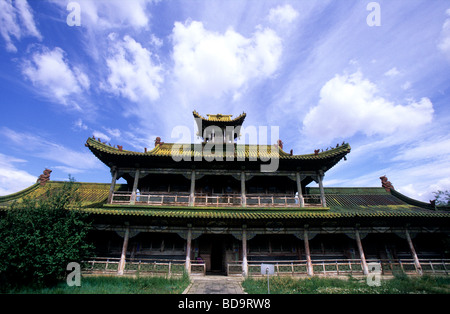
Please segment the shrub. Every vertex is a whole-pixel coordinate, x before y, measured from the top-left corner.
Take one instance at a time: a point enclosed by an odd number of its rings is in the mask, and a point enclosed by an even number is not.
[[[87,242],[87,234],[90,228],[87,215],[77,210],[79,206],[77,199],[77,186],[73,179],[69,177],[69,182],[65,182],[59,189],[49,189],[45,197],[38,199],[25,198],[22,202],[12,204],[0,221],[0,273],[0,286],[6,289],[10,287],[31,284],[51,284],[55,282],[66,274],[66,267],[69,262],[79,262],[92,253],[93,246]]]

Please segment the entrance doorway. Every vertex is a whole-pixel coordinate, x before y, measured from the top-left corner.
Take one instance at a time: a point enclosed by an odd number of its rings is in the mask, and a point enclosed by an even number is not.
[[[224,241],[223,237],[218,236],[214,235],[212,240],[211,251],[211,267],[210,271],[213,273],[221,274],[225,272],[224,265]]]
[[[205,262],[206,270],[207,274],[216,275],[225,275],[227,271],[227,264],[238,260],[239,256],[239,241],[235,239],[232,235],[226,234],[204,234],[198,238],[198,257]]]

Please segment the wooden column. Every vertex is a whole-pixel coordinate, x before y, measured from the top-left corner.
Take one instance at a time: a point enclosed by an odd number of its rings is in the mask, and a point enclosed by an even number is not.
[[[305,226],[304,233],[304,239],[305,253],[307,264],[307,273],[309,276],[313,276],[314,274],[311,257],[310,252],[308,235],[308,231],[306,227]]]
[[[139,178],[140,172],[139,168],[137,168],[135,174],[134,181],[132,193],[130,201],[130,205],[134,205],[136,201],[136,197],[137,189]]]
[[[188,225],[187,241],[186,248],[186,260],[185,267],[187,274],[189,274],[190,276],[191,270],[191,266],[190,268],[191,262],[191,251],[192,233],[192,229],[191,225]]]
[[[241,206],[246,206],[246,195],[245,178],[245,173],[243,170],[241,173]]]
[[[412,256],[414,260],[415,267],[420,276],[421,274],[422,276],[422,269],[417,255],[413,244],[411,239],[410,234],[407,228],[405,230],[406,239],[410,248]]]
[[[195,171],[194,169],[191,173],[191,182],[190,191],[189,202],[189,206],[194,206],[195,202]]]
[[[302,207],[304,207],[304,200],[302,192],[300,176],[300,173],[298,172],[296,172],[296,181],[298,193],[299,206]]]
[[[126,261],[126,254],[128,245],[129,237],[129,226],[128,223],[125,230],[124,239],[122,250],[120,261],[118,267],[118,275],[123,275]]]
[[[247,234],[246,225],[243,225],[242,228],[242,256],[243,254],[242,262],[242,266],[243,276],[246,277],[248,276],[248,270],[247,251]]]
[[[116,167],[115,166],[111,169],[112,171],[112,179],[109,193],[107,203],[110,204],[112,203],[112,199],[115,187],[115,183],[116,185],[118,171]]]
[[[360,236],[358,229],[359,228],[355,228],[355,237],[357,244],[362,265],[363,273],[364,275],[368,275],[369,274],[368,267],[365,257],[364,253]]]
[[[324,174],[322,170],[318,171],[318,177],[320,193],[320,196],[323,208],[324,207],[326,207],[326,201],[324,192],[323,183],[323,178]]]

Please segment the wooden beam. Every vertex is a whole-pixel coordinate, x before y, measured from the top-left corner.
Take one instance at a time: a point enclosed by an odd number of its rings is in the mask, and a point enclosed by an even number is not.
[[[117,180],[117,176],[118,172],[116,168],[114,166],[112,169],[112,179],[109,193],[107,203],[110,204],[112,203],[112,197],[114,192],[115,186]]]
[[[359,232],[358,228],[355,228],[355,237],[357,244],[362,265],[364,275],[368,275],[369,274],[368,267],[365,257]]]
[[[310,252],[309,242],[308,235],[308,231],[306,227],[305,226],[304,233],[304,238],[305,254],[307,262],[307,273],[309,276],[313,276],[314,274],[311,257]]]
[[[304,200],[302,192],[301,182],[300,177],[300,173],[298,172],[296,172],[296,181],[298,194],[299,204],[300,207],[304,207]]]
[[[191,270],[191,266],[190,268],[191,262],[191,251],[192,233],[192,228],[189,224],[188,228],[186,250],[186,259],[185,268],[187,273],[190,274]]]
[[[326,207],[326,201],[324,191],[323,182],[323,178],[324,174],[322,170],[321,169],[318,173],[318,180],[320,192],[320,196],[323,208],[324,207]]]
[[[243,254],[242,262],[242,266],[243,276],[246,277],[248,276],[248,269],[247,250],[247,234],[246,225],[243,225],[242,228],[242,256]]]
[[[195,170],[192,170],[191,175],[191,184],[190,189],[189,202],[189,206],[194,206],[195,202],[195,186],[196,174]]]
[[[419,275],[422,275],[422,268],[415,250],[414,246],[412,242],[408,228],[405,228],[405,231],[406,239],[410,248],[412,256],[414,260],[415,267]]]
[[[126,259],[126,255],[128,244],[129,238],[129,234],[130,228],[128,223],[125,230],[125,232],[124,239],[121,256],[118,268],[118,275],[123,275],[125,267]]]
[[[140,169],[138,168],[135,173],[134,181],[132,193],[130,201],[130,205],[134,205],[136,200],[136,196],[138,183],[140,174]]]
[[[246,206],[246,191],[245,182],[246,180],[245,176],[245,172],[243,171],[241,171],[241,206]]]
[[[180,168],[140,168],[140,175],[157,174],[190,174],[191,168],[178,169]],[[196,169],[197,180],[201,175],[235,175],[238,179],[240,176],[241,170],[207,169]],[[262,172],[258,170],[253,170],[251,174],[254,176],[263,176],[265,177],[270,176],[281,177],[290,176],[294,180],[296,171],[288,171],[282,170],[274,172]],[[314,171],[305,171],[307,170],[301,172],[301,177],[316,176],[317,173]],[[135,168],[120,168],[120,173],[133,173],[135,170]]]

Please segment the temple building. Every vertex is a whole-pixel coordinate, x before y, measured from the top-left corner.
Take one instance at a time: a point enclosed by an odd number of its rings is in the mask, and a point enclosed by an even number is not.
[[[271,145],[238,144],[246,114],[234,118],[230,115],[210,114],[205,118],[195,111],[193,113],[201,143],[166,143],[157,137],[154,147],[137,152],[109,145],[93,137],[87,139],[85,146],[111,170],[111,183],[78,183],[83,211],[90,213],[94,219],[94,228],[90,236],[96,247],[96,255],[85,267],[91,271],[112,272],[156,271],[162,269],[174,272],[186,271],[192,275],[210,273],[228,275],[259,275],[261,262],[275,264],[277,274],[368,274],[375,265],[384,273],[391,273],[397,270],[417,274],[450,272],[450,208],[440,207],[412,199],[397,191],[384,175],[379,187],[325,187],[322,182],[326,172],[339,162],[343,162],[352,149],[348,143],[339,144],[333,148],[302,155],[285,152],[281,141]],[[27,196],[42,197],[48,189],[58,188],[62,182],[48,180],[50,175],[48,170],[38,183],[20,192],[0,198],[0,210],[6,210],[11,202]],[[122,177],[125,183],[116,183]]]

